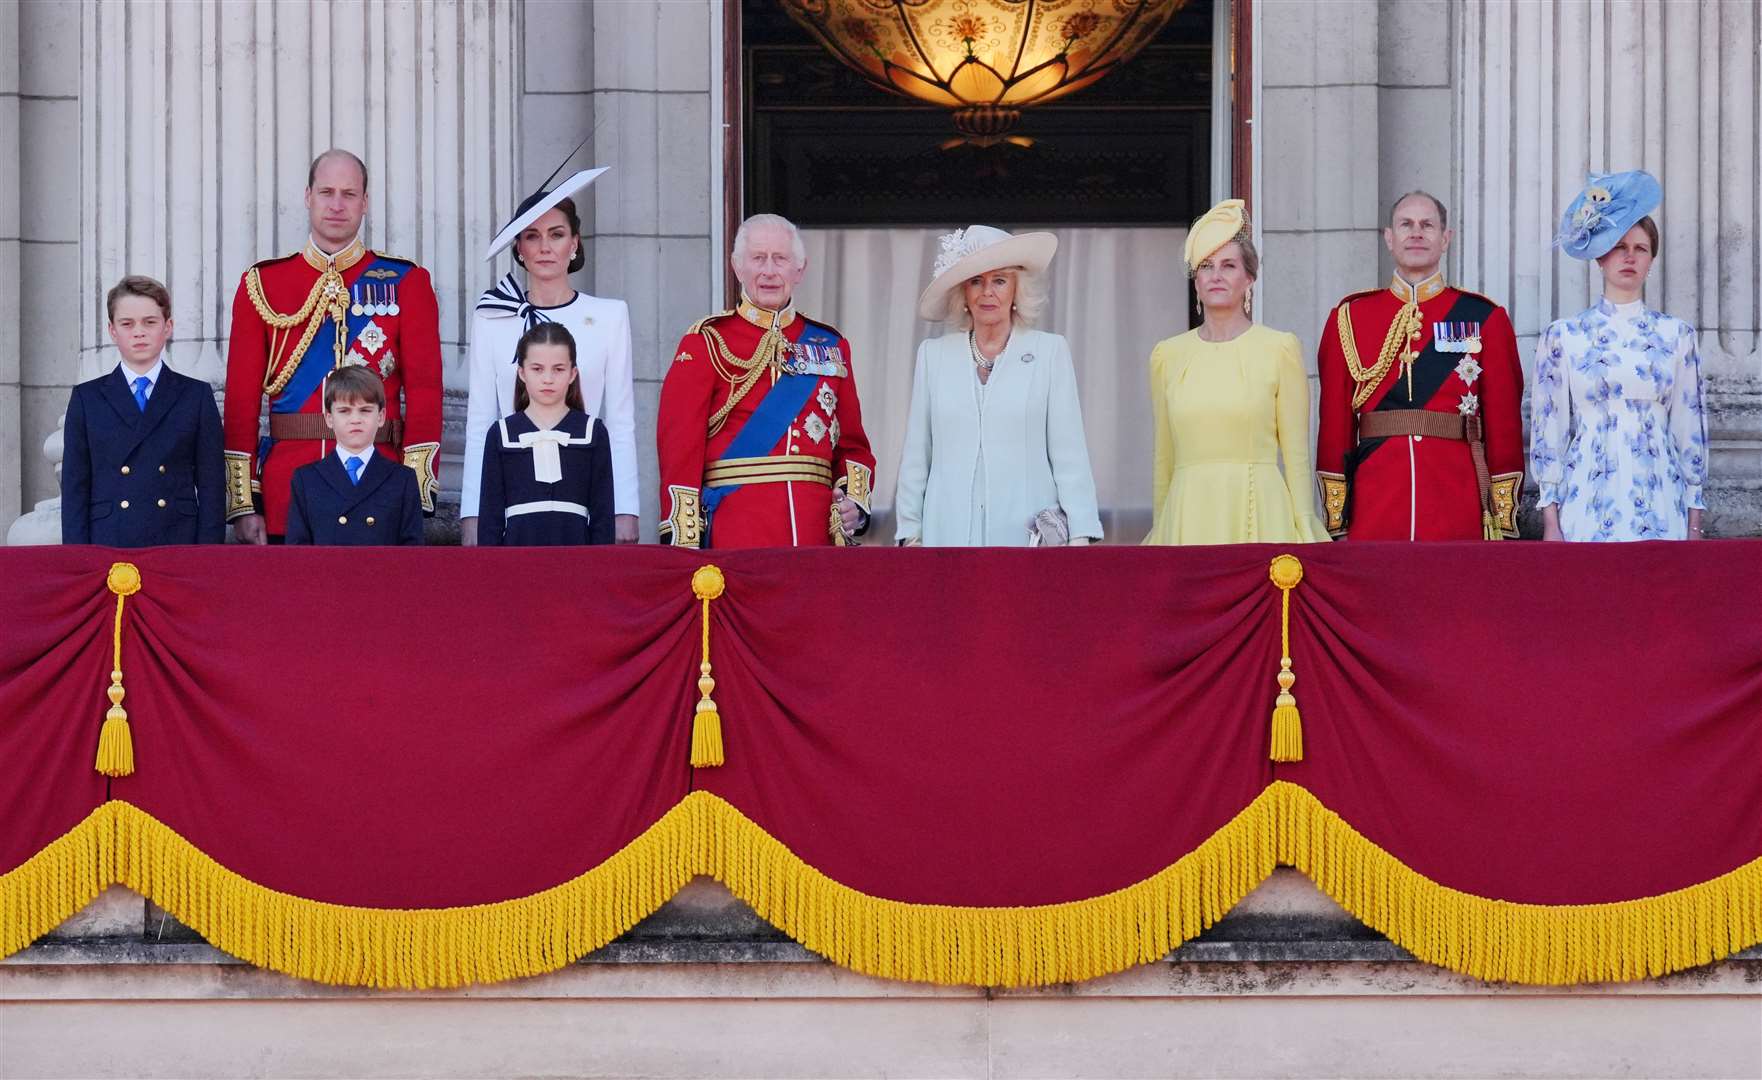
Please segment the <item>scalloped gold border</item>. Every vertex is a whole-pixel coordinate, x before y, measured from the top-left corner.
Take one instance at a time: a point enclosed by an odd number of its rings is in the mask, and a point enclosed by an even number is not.
[[[125,802],[110,801],[16,869],[0,876],[0,957],[18,951],[92,901],[109,884],[123,884],[154,900],[217,947],[259,967],[332,984],[419,989],[498,981],[556,970],[621,935],[700,874],[714,877],[790,937],[843,967],[884,978],[988,986],[1029,986],[1090,979],[1161,958],[1217,921],[1280,864],[1295,866],[1350,912],[1426,962],[1481,979],[1549,985],[1648,978],[1712,962],[1762,940],[1762,857],[1708,881],[1656,896],[1602,904],[1549,906],[1486,899],[1446,887],[1405,866],[1296,784],[1277,780],[1188,855],[1141,882],[1089,899],[1029,907],[970,907],[908,903],[862,894],[814,869],[723,798],[695,791],[608,860],[569,881],[532,895],[495,903],[435,909],[378,909],[323,903],[259,886],[221,865],[155,817]]]

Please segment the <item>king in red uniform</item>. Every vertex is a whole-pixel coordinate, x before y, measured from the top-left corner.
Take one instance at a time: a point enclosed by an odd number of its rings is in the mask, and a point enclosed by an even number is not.
[[[719,547],[849,545],[868,527],[874,460],[862,425],[848,342],[833,328],[795,313],[790,299],[806,265],[795,226],[775,215],[757,215],[744,223],[736,237],[732,262],[744,292],[739,308],[700,320],[682,339],[661,389],[657,436],[662,508],[661,539],[678,547]]]
[[[312,237],[301,253],[256,264],[243,276],[234,300],[223,423],[226,460],[227,517],[242,541],[260,543],[285,533],[291,476],[296,467],[319,460],[333,449],[321,410],[323,382],[329,371],[352,364],[367,367],[385,382],[388,421],[380,433],[379,452],[415,470],[424,513],[433,513],[441,429],[442,386],[437,301],[427,272],[414,263],[369,251],[358,239],[367,204],[366,167],[349,152],[330,149],[313,161],[305,196]],[[260,413],[265,395],[269,400],[269,436],[260,438]]]
[[[1317,361],[1321,393],[1317,462],[1328,531],[1354,539],[1452,540],[1514,538],[1523,464],[1521,405],[1523,378],[1511,321],[1505,311],[1488,298],[1447,286],[1438,267],[1451,237],[1443,204],[1427,193],[1414,192],[1397,201],[1384,237],[1398,268],[1389,288],[1347,296],[1331,313],[1323,329]]]

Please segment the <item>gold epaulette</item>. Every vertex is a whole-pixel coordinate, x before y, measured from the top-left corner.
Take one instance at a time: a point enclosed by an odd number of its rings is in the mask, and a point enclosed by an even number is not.
[[[735,315],[735,311],[731,308],[704,316],[687,329],[687,334],[700,334],[706,325],[716,320]]]

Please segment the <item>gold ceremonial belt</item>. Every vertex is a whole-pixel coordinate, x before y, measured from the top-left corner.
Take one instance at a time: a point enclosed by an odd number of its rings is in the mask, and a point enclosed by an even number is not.
[[[794,455],[785,456],[717,459],[711,462],[705,470],[705,487],[725,487],[749,484],[795,482],[814,483],[829,487],[832,483],[832,462],[827,459]]]

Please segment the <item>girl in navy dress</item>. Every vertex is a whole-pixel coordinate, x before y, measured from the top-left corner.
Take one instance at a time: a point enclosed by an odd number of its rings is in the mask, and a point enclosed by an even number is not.
[[[479,543],[486,546],[545,546],[613,543],[614,535],[613,479],[607,431],[602,421],[585,414],[578,378],[575,340],[562,324],[546,321],[531,328],[519,340],[516,351],[515,412],[488,427],[482,462]]]

